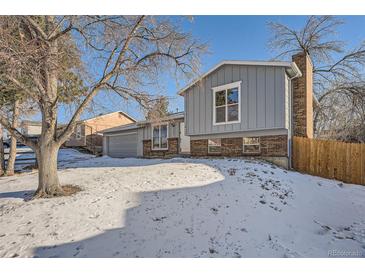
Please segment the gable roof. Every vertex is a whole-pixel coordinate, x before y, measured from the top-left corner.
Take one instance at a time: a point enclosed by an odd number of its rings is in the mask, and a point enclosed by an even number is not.
[[[41,126],[42,124],[42,122],[40,121],[24,120],[21,121],[21,126]]]
[[[220,67],[224,65],[237,65],[258,66],[265,66],[284,67],[286,71],[291,77],[298,76],[300,77],[302,75],[301,72],[297,66],[294,62],[270,61],[259,61],[229,60],[226,60],[222,61],[216,65],[211,69],[190,83],[178,92],[179,95],[183,95],[184,92],[188,89],[213,72]]]
[[[20,124],[20,127],[33,126],[42,126],[42,122],[40,121],[26,120],[22,120]],[[66,124],[57,124],[57,128],[58,127],[66,126]]]
[[[118,111],[114,112],[111,112],[106,114],[102,114],[88,119],[81,120],[80,122],[85,122],[90,121],[96,119],[100,117],[106,116],[118,113],[123,115],[125,116],[134,122],[138,121],[137,120],[128,114],[122,111]]]
[[[184,119],[185,115],[184,112],[177,112],[175,113],[171,113],[162,118],[161,119],[159,122],[169,121],[171,120],[180,119]],[[152,123],[154,123],[154,121],[149,120],[146,120],[138,122],[139,125],[147,124]]]
[[[136,129],[140,127],[140,126],[137,122],[133,122],[135,123],[119,126],[104,130],[100,131],[104,134],[107,133],[113,133],[121,131]]]
[[[141,121],[125,125],[115,127],[101,131],[104,134],[112,133],[130,130],[137,129],[146,126],[147,124],[151,124],[155,123],[155,121],[147,120],[143,120],[145,121]],[[163,118],[158,122],[165,122],[173,120],[182,119],[184,119],[185,114],[183,113],[185,112],[175,112],[177,113],[172,113],[167,115],[167,116]]]

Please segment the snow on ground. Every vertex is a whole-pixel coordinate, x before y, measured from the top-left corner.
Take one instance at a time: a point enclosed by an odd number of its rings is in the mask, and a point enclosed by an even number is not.
[[[85,189],[74,196],[26,201],[22,200],[36,188],[37,178],[36,172],[0,179],[0,257],[7,257],[298,257],[317,257],[338,256],[365,257],[365,187],[347,184],[284,170],[263,162],[237,159],[200,159],[178,158],[168,160],[154,159],[114,159],[107,157],[98,158],[66,149],[59,154],[60,165],[59,176],[63,184],[76,184]]]
[[[16,172],[28,172],[29,170],[28,166],[32,166],[35,164],[35,160],[36,156],[32,149],[29,147],[25,146],[21,145],[23,146],[17,146],[16,153],[17,151],[15,164],[14,168]],[[9,158],[9,154],[10,150],[11,149],[8,148],[4,149],[5,154],[4,157],[7,160]]]

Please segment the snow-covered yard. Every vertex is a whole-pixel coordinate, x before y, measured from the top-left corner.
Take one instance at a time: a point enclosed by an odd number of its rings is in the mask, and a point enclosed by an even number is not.
[[[0,179],[0,257],[200,257],[326,257],[330,255],[365,257],[365,187],[345,184],[338,182],[284,170],[263,162],[234,159],[179,159],[164,160],[95,158],[72,150],[61,150],[60,155],[60,178],[63,184],[77,184],[85,190],[73,196],[24,202],[24,197],[36,188],[37,172]]]

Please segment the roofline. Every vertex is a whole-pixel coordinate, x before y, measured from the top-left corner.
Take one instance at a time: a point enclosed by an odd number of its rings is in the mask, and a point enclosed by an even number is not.
[[[178,92],[178,95],[182,95],[185,91],[211,73],[220,67],[224,65],[239,65],[258,66],[271,66],[282,67],[286,67],[288,73],[293,73],[293,75],[299,75],[296,77],[301,77],[301,72],[297,66],[294,62],[274,61],[249,61],[229,60],[226,60],[222,61],[216,65],[211,69],[193,81],[183,88]],[[299,73],[300,75],[297,74]]]
[[[184,119],[185,117],[185,112],[177,112],[179,113],[174,113],[162,118],[160,121],[158,121],[146,120],[133,123],[108,129],[101,131],[104,134],[119,132],[136,129],[140,128],[146,125],[147,124],[152,124],[160,122],[170,121],[171,120]]]
[[[161,121],[166,121],[178,119],[184,119],[185,117],[185,112],[177,112],[179,113],[174,113],[166,116],[166,117],[161,118],[160,122]],[[145,124],[159,122],[159,121],[148,120],[144,120],[144,121],[137,122],[138,125],[143,125]]]
[[[123,111],[114,111],[116,112],[105,113],[107,114],[102,114],[98,116],[93,117],[88,119],[82,120],[79,122],[84,122],[99,118],[99,117],[103,116],[112,115],[110,114],[120,113],[122,114],[134,122],[137,122],[137,120],[128,114]]]
[[[113,128],[106,129],[101,131],[102,134],[114,133],[117,132],[129,130],[134,130],[139,128],[140,126],[137,121],[133,123],[124,125],[115,127]]]

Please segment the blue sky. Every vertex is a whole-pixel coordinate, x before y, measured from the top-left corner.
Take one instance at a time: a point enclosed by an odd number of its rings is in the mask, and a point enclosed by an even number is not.
[[[267,60],[275,56],[268,48],[267,43],[270,36],[270,31],[267,27],[267,22],[272,21],[287,24],[288,26],[298,28],[302,26],[306,19],[306,16],[195,16],[193,22],[184,24],[184,28],[202,41],[207,42],[209,46],[209,53],[202,57],[202,72],[206,71],[219,62],[226,59],[241,60]],[[138,119],[143,119],[142,113],[134,102],[125,102],[118,95],[102,93],[97,96],[96,103],[96,111],[92,113],[84,113],[83,118],[89,117],[101,113],[105,113],[120,110],[124,111]],[[365,25],[365,16],[342,16],[346,23],[339,28],[338,39],[346,41],[348,47],[352,48],[359,44],[365,37],[363,28]],[[175,79],[167,76],[161,79],[162,93],[167,95],[171,98],[170,103],[170,111],[183,110],[183,101],[181,97],[176,94],[178,90]],[[67,109],[61,109],[59,119],[60,124],[66,122],[71,112]]]

